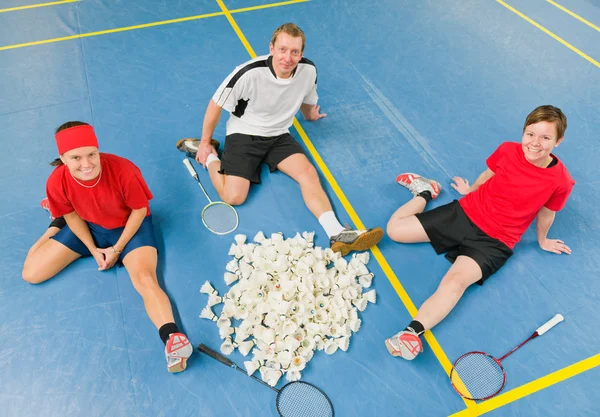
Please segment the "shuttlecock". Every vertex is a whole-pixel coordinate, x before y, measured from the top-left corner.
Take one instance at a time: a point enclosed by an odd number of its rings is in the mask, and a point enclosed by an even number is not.
[[[260,362],[256,360],[251,360],[253,361],[246,361],[243,363],[249,376],[255,373],[261,366]]]
[[[227,285],[231,285],[233,282],[237,281],[239,277],[237,276],[239,275],[227,272],[225,273],[224,274],[224,280]]]
[[[247,356],[251,349],[255,346],[255,342],[252,340],[248,340],[250,341],[246,341],[239,343],[238,344],[238,350],[243,356]]]
[[[360,275],[358,279],[361,286],[365,288],[369,288],[371,286],[373,277],[374,276],[371,272],[370,274],[362,275]]]
[[[210,293],[207,305],[212,307],[213,306],[222,303],[223,299],[223,298],[219,296],[215,293],[211,294]]]
[[[218,321],[218,319],[210,307],[211,306],[206,306],[201,312],[199,317],[202,318],[204,318],[213,321]]]
[[[202,286],[200,289],[200,292],[211,295],[209,294],[218,294],[216,290],[212,287],[209,281],[206,281]]]
[[[367,299],[369,301],[367,302],[375,303],[376,301],[376,291],[373,289],[363,294],[363,297]]]
[[[231,337],[227,337],[221,345],[220,348],[221,352],[226,355],[230,355],[233,352],[235,348],[233,343],[231,339]]]

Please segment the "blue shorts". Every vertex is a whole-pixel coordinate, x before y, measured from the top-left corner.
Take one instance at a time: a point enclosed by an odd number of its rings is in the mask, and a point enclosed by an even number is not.
[[[152,219],[152,215],[145,217],[138,230],[125,247],[119,257],[119,262],[130,252],[140,247],[149,246],[157,248]],[[93,223],[87,222],[89,228],[94,241],[98,248],[107,248],[116,244],[124,229],[123,227],[112,229],[106,229]],[[70,229],[67,224],[55,235],[52,238],[64,245],[68,248],[82,256],[92,256],[88,249],[80,239]]]

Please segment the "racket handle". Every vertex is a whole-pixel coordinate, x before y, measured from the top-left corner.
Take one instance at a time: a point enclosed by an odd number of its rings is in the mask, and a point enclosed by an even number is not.
[[[187,158],[183,159],[183,161],[184,164],[188,170],[191,176],[195,178],[196,179],[198,179],[198,175],[195,170],[191,164],[189,159]]]
[[[209,348],[205,345],[201,344],[197,346],[198,350],[210,356],[220,362],[230,367],[235,368],[236,368],[236,365],[230,360],[224,356],[217,352]]]
[[[563,321],[564,321],[564,317],[560,314],[556,314],[553,318],[541,326],[536,330],[537,335],[542,335],[549,330],[559,323]]]

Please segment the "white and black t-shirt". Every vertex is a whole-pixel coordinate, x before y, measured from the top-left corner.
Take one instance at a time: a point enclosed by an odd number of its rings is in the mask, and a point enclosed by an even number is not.
[[[319,99],[316,91],[317,81],[317,74],[315,64],[303,57],[289,79],[278,79],[272,66],[272,56],[267,55],[258,57],[239,66],[225,79],[212,98],[216,104],[231,113],[226,125],[226,134],[240,133],[268,137],[277,136],[288,132],[295,115],[303,103],[314,105]]]

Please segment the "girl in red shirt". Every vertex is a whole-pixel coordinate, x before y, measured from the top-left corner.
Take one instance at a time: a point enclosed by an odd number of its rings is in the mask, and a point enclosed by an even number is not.
[[[567,119],[559,108],[547,105],[536,108],[525,121],[521,143],[505,142],[485,161],[488,167],[471,187],[464,178],[454,177],[451,186],[462,195],[462,199],[423,213],[428,201],[437,197],[441,191],[440,183],[411,173],[401,174],[396,181],[411,191],[415,197],[396,211],[388,222],[387,231],[391,239],[401,243],[430,242],[437,254],[444,253],[453,264],[444,277],[435,293],[423,303],[413,321],[403,330],[385,341],[386,347],[392,355],[411,360],[422,351],[421,334],[436,325],[450,313],[468,286],[476,283],[481,284],[501,267],[512,254],[512,249],[532,222],[537,218],[537,237],[541,249],[558,254],[572,252],[560,239],[549,239],[547,235],[557,212],[563,208],[575,184],[564,165],[552,152],[562,141],[567,125]]]
[[[192,352],[192,347],[186,336],[179,331],[175,323],[169,298],[159,286],[156,273],[157,263],[157,251],[149,205],[149,200],[153,197],[137,166],[125,158],[99,152],[97,139],[92,126],[81,122],[67,122],[57,129],[55,137],[60,157],[52,164],[57,166],[48,179],[46,189],[48,207],[54,219],[48,229],[29,251],[25,261],[22,274],[25,281],[34,284],[43,282],[53,277],[71,263],[82,256],[93,256],[100,270],[110,269],[119,261],[126,267],[135,288],[142,297],[148,315],[159,331],[159,335],[165,344],[165,353],[169,372],[183,371]]]

